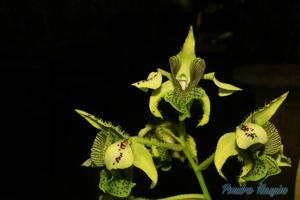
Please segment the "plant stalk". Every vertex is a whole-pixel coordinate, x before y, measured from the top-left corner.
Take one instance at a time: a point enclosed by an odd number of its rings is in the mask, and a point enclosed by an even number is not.
[[[160,142],[156,140],[151,140],[137,136],[133,136],[135,137],[131,137],[130,140],[135,142],[143,144],[150,147],[154,145],[154,146],[167,148],[168,149],[176,151],[182,151],[182,149],[181,145],[177,144],[168,143]]]
[[[211,200],[211,198],[208,190],[204,179],[202,173],[199,169],[199,167],[197,163],[193,159],[191,151],[189,147],[186,143],[185,137],[186,135],[185,129],[184,122],[180,122],[180,143],[182,147],[182,149],[190,164],[197,178],[199,184],[202,190],[204,196],[206,200]]]

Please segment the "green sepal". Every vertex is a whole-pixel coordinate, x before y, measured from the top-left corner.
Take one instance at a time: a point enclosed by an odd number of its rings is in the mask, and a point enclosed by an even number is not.
[[[108,170],[115,169],[122,169],[129,168],[134,162],[134,156],[131,148],[129,143],[130,143],[128,139],[122,139],[124,140],[120,140],[112,144],[107,148],[105,152],[104,159],[105,165]]]
[[[241,91],[242,89],[230,84],[225,83],[221,82],[216,79],[214,71],[210,73],[204,74],[203,79],[208,80],[209,80],[213,81],[215,85],[219,88],[218,95],[222,97],[230,95],[235,92],[237,91]]]
[[[100,173],[100,177],[99,188],[105,193],[107,193],[116,197],[123,198],[128,197],[130,194],[132,189],[136,184],[126,179],[121,178],[118,174],[112,173],[106,169],[102,169]]]
[[[163,118],[161,113],[158,108],[158,105],[159,103],[166,94],[174,89],[174,87],[172,81],[171,82],[170,80],[163,83],[160,88],[154,90],[151,95],[150,97],[149,106],[151,112],[154,116],[159,118]]]
[[[147,148],[143,145],[139,143],[133,142],[130,144],[133,154],[134,160],[133,165],[138,168],[145,172],[147,176],[151,179],[152,183],[150,187],[150,188],[154,188],[156,186],[158,178],[158,174],[151,155]]]
[[[214,160],[214,163],[218,173],[222,177],[226,180],[227,180],[222,171],[221,170],[226,161],[229,157],[237,155],[238,153],[236,146],[235,140],[236,136],[235,137],[235,132],[229,132],[231,133],[227,133],[220,137],[217,144]]]
[[[191,81],[191,69],[193,65],[194,60],[196,59],[195,50],[195,42],[192,25],[190,28],[188,34],[180,51],[177,55],[170,58],[170,65],[171,69],[174,79],[179,82],[181,87],[184,91]],[[175,62],[172,61],[177,61]]]
[[[246,122],[251,122],[262,126],[269,121],[286,98],[289,92],[287,92],[275,99],[261,109],[260,109],[249,115],[245,121]]]
[[[98,118],[93,115],[81,110],[77,109],[74,110],[87,121],[94,127],[97,129],[104,131],[107,133],[110,132],[112,132],[117,135],[123,138],[128,138],[124,131],[123,132],[119,126],[114,126],[112,123],[104,121],[103,120]]]
[[[160,87],[162,83],[162,75],[159,71],[157,72],[151,72],[148,76],[146,80],[143,80],[132,84],[132,86],[134,86],[143,91],[147,92],[149,88],[150,89],[156,89]]]

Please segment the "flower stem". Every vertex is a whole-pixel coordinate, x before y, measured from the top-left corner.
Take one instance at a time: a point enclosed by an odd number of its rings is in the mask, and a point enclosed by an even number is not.
[[[190,164],[197,178],[199,184],[202,190],[204,196],[206,200],[211,200],[211,198],[205,182],[205,181],[197,163],[194,160],[192,156],[191,150],[187,144],[186,145],[185,135],[186,137],[185,127],[183,122],[181,122],[180,125],[180,143],[182,147],[182,149]]]
[[[131,137],[130,140],[135,142],[143,144],[147,146],[151,146],[150,147],[154,145],[154,146],[161,147],[176,151],[182,151],[182,147],[180,145],[176,144],[167,143],[156,141],[158,140],[151,140],[137,136],[133,136],[135,137]]]
[[[178,195],[170,197],[163,198],[157,199],[160,200],[182,200],[187,199],[191,200],[189,199],[198,200],[205,200],[205,198],[203,194],[182,194]]]
[[[203,170],[207,169],[214,160],[215,153],[212,153],[208,158],[198,165],[198,170],[202,171]]]

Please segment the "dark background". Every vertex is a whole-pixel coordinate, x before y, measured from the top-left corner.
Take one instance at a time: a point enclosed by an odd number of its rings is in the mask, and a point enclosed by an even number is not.
[[[194,25],[194,31],[197,42],[197,55],[206,60],[207,72],[215,71],[219,80],[240,86],[245,90],[222,99],[216,95],[217,89],[210,83],[205,81],[199,82],[206,90],[212,101],[212,112],[210,122],[207,126],[195,129],[195,118],[188,120],[189,130],[197,140],[200,161],[213,152],[218,138],[223,134],[232,130],[251,112],[288,90],[291,94],[273,119],[282,134],[286,154],[292,158],[293,168],[284,168],[281,174],[266,180],[269,186],[285,186],[289,188],[289,195],[273,199],[293,199],[295,176],[300,149],[299,139],[300,33],[300,2],[295,0],[287,1],[233,0],[229,1],[215,0],[211,1],[183,0],[149,1],[127,0],[73,0],[55,1],[39,0],[34,1],[2,0],[0,4],[0,44],[1,134],[0,145],[1,159],[0,182],[0,199],[48,199],[93,200],[98,198],[98,170],[79,167],[81,163],[88,158],[91,145],[96,131],[72,110],[79,108],[120,125],[128,132],[134,134],[151,118],[148,108],[148,96],[129,85],[144,78],[158,67],[169,70],[168,58],[179,51],[190,25]],[[199,191],[195,178],[190,169],[176,161],[172,171],[167,173],[160,173],[158,186],[153,190],[148,190],[149,181],[141,172],[137,178],[140,184],[134,191],[135,194],[156,197]],[[218,176],[213,165],[204,174],[213,199],[271,199],[263,196],[235,196],[222,195],[222,185],[227,182]],[[236,180],[239,170],[239,164],[232,158],[223,169],[233,186],[237,186]],[[193,116],[201,115],[196,104],[193,108]]]

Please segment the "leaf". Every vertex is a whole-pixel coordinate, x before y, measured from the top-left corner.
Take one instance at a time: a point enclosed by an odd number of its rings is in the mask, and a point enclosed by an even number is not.
[[[217,144],[217,146],[214,159],[215,166],[220,176],[227,180],[221,170],[226,161],[229,157],[234,156],[238,154],[236,147],[235,139],[236,137],[234,132],[230,132],[223,135],[219,140]]]
[[[112,132],[117,135],[123,138],[128,138],[128,136],[123,132],[119,126],[114,126],[112,123],[104,121],[101,119],[95,117],[95,116],[88,113],[84,111],[77,109],[75,109],[76,112],[86,120],[94,127],[100,130],[106,131],[106,133],[111,132]]]
[[[128,180],[118,177],[114,177],[108,170],[104,169],[100,171],[100,177],[99,188],[105,193],[111,194],[112,195],[116,197],[124,198],[129,196],[131,192],[132,189],[136,184]]]
[[[162,82],[162,75],[159,71],[157,72],[152,72],[148,75],[147,80],[143,80],[132,84],[134,86],[144,91],[147,91],[149,89],[156,89],[160,87]]]
[[[225,83],[218,81],[215,77],[215,73],[213,72],[205,74],[204,73],[203,79],[208,80],[212,80],[217,87],[219,87],[219,90],[218,95],[222,97],[230,95],[235,92],[237,91],[241,91],[242,89],[230,84]]]
[[[123,139],[125,140],[120,140],[112,144],[106,149],[104,159],[105,165],[108,170],[115,169],[124,169],[129,167],[133,164],[134,160],[134,158],[133,153],[129,144],[129,140],[127,139]]]
[[[173,85],[171,81],[167,81],[163,83],[161,87],[153,91],[150,97],[149,106],[151,112],[154,116],[159,118],[163,118],[159,110],[158,109],[158,105],[162,98],[169,92],[174,89]]]
[[[239,148],[244,149],[248,149],[251,145],[258,144],[266,144],[268,141],[268,137],[266,131],[260,126],[253,123],[244,123],[236,128],[236,143]]]
[[[157,183],[158,178],[158,174],[151,155],[148,150],[144,145],[134,142],[132,142],[131,145],[132,150],[134,159],[134,161],[133,165],[138,168],[145,172],[147,175],[152,181],[150,188],[154,188]]]
[[[246,122],[251,122],[262,126],[269,121],[286,98],[289,92],[287,92],[275,99],[268,104],[263,107],[263,108],[258,110],[251,114],[250,115],[245,121]]]

